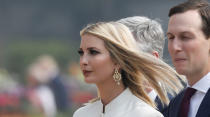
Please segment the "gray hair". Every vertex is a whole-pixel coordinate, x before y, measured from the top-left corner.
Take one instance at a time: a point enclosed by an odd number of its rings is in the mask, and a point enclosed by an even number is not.
[[[165,43],[164,37],[164,33],[160,23],[158,21],[150,19],[146,17],[140,16],[132,16],[134,17],[129,17],[118,20],[117,22],[121,23],[125,25],[129,28],[137,42],[139,47],[141,51],[146,52],[151,54],[153,51],[157,51],[159,54],[160,58],[162,58],[163,54],[164,43]]]

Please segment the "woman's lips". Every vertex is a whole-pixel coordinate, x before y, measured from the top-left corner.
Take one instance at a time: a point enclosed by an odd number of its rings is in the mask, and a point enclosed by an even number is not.
[[[89,76],[92,71],[83,70],[83,74],[85,77]]]

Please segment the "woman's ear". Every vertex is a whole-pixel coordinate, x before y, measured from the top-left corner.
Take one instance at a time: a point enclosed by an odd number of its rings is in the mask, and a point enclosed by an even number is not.
[[[115,69],[120,70],[120,65],[116,63],[115,65]]]

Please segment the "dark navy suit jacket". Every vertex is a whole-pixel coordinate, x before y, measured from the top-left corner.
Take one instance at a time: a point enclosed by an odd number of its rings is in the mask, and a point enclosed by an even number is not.
[[[58,74],[55,78],[51,78],[53,79],[49,82],[49,85],[52,90],[55,97],[56,106],[59,111],[67,111],[69,104],[68,98],[68,94],[65,85],[64,87],[64,83],[62,81],[62,77],[59,75]]]
[[[183,98],[184,94],[186,90],[186,89],[184,90],[180,93],[173,99],[170,102],[169,106],[165,109],[163,113],[164,117],[179,117],[179,111],[181,102]],[[196,115],[196,117],[210,117],[210,89],[209,89],[200,105],[198,111]]]
[[[165,105],[162,104],[160,98],[158,96],[155,98],[155,102],[157,105],[158,112],[159,110],[161,113],[166,109],[167,105],[163,104]],[[172,95],[168,93],[167,95],[168,95],[169,100],[170,100],[174,97]]]

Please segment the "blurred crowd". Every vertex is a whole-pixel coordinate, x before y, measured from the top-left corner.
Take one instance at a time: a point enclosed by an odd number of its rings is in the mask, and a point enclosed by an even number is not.
[[[17,81],[15,75],[8,73],[8,71],[4,69],[0,69],[0,116],[7,117],[67,117],[71,116],[74,111],[83,104],[87,102],[91,99],[95,97],[97,92],[94,85],[88,85],[83,82],[83,77],[78,64],[76,63],[70,63],[68,68],[67,68],[66,72],[61,72],[58,65],[56,61],[52,56],[48,55],[41,55],[34,60],[28,67],[25,72],[25,83]]]

